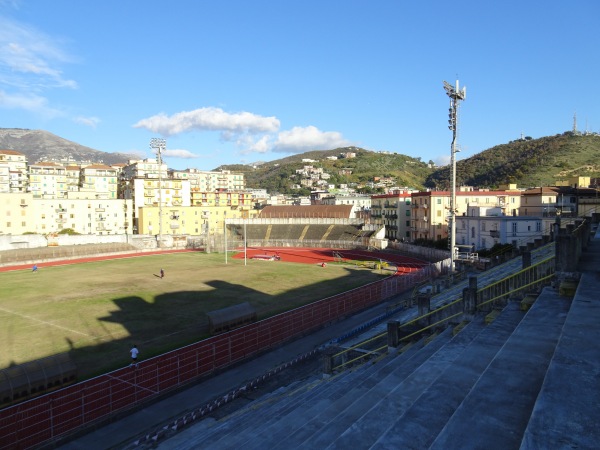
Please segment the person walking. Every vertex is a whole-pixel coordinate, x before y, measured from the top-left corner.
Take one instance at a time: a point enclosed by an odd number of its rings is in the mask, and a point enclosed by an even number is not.
[[[160,277],[161,279],[164,278],[164,271],[161,267],[160,272]]]
[[[130,367],[134,366],[137,367],[137,360],[139,352],[139,351],[136,345],[133,345],[130,351],[131,356],[132,360],[130,366]]]

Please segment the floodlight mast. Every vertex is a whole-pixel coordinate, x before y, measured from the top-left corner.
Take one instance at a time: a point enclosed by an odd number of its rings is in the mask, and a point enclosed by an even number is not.
[[[163,247],[162,242],[162,232],[163,228],[162,223],[163,218],[162,209],[163,204],[162,197],[162,153],[166,148],[166,140],[161,138],[151,138],[150,145],[151,149],[156,151],[157,155],[158,166],[159,174],[159,228],[158,241],[157,243],[159,248]]]
[[[459,82],[457,79],[454,87],[444,80],[444,88],[450,100],[448,128],[453,132],[451,147],[451,163],[452,169],[451,182],[452,186],[451,191],[450,216],[450,245],[451,257],[450,270],[452,274],[455,270],[455,260],[457,255],[456,248],[456,215],[457,211],[456,202],[456,154],[459,150],[457,148],[458,120],[458,116],[459,102],[466,99],[466,86],[459,90]]]

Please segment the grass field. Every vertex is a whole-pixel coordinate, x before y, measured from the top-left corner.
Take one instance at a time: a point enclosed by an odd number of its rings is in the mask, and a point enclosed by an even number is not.
[[[192,252],[111,260],[41,268],[35,274],[29,270],[0,273],[0,368],[68,351],[77,366],[80,379],[88,378],[128,364],[131,344],[138,344],[141,360],[207,337],[207,312],[247,301],[257,310],[260,319],[363,285],[381,278],[378,272],[345,265],[330,264],[325,268],[309,264],[249,260],[245,266],[244,261],[230,258],[225,265],[224,254],[208,254]],[[161,268],[165,269],[165,279],[157,277]]]

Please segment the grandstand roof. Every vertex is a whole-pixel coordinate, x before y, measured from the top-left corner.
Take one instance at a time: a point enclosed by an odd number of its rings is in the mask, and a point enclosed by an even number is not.
[[[352,205],[313,205],[309,206],[289,205],[284,205],[280,206],[266,206],[260,213],[259,218],[351,218],[352,209]]]

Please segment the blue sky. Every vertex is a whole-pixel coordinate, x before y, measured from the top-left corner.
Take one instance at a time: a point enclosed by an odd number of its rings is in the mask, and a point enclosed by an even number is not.
[[[212,170],[220,165],[269,161],[297,153],[353,145],[375,151],[389,151],[442,163],[449,161],[451,134],[447,127],[449,100],[443,88],[443,80],[467,86],[467,96],[460,109],[459,160],[521,136],[543,137],[571,130],[575,112],[579,129],[600,132],[600,26],[600,3],[596,0],[502,1],[304,0],[205,1],[201,0],[102,0],[0,0],[0,127],[41,129],[101,151],[134,153],[151,158],[150,139],[158,136],[167,139],[166,161],[170,168]]]

